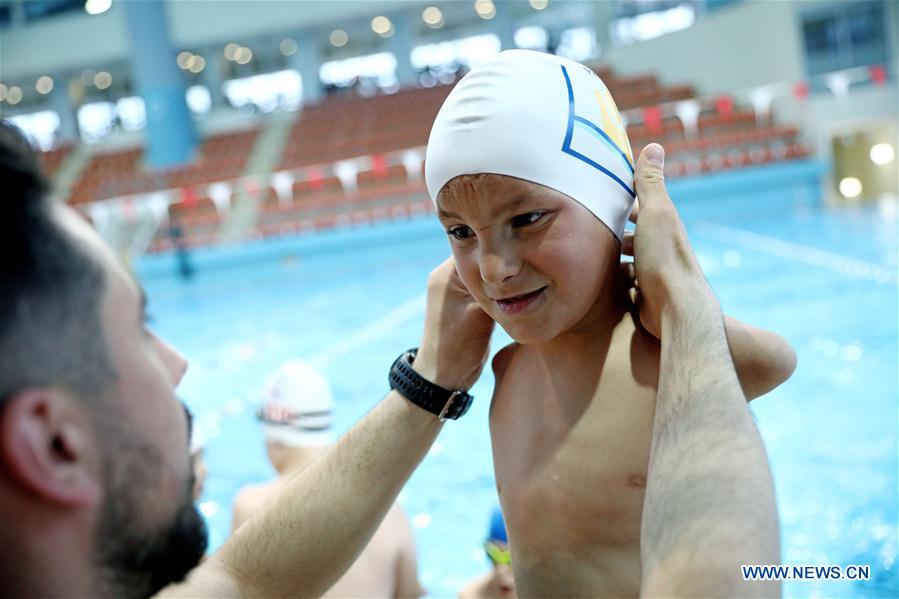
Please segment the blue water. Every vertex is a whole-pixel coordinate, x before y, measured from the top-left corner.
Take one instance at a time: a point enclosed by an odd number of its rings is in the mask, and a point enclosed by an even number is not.
[[[870,581],[794,581],[785,583],[786,596],[897,596],[897,234],[895,201],[829,208],[823,206],[813,185],[777,184],[777,172],[757,174],[753,185],[726,179],[713,188],[686,182],[671,188],[705,272],[728,314],[786,336],[798,352],[799,367],[790,381],[752,405],[770,457],[782,524],[783,562],[790,564],[871,565]],[[187,285],[172,275],[171,258],[148,259],[136,269],[147,290],[155,329],[191,359],[191,367],[180,389],[207,437],[206,455],[210,473],[201,506],[210,527],[212,548],[218,547],[228,535],[232,497],[241,485],[265,480],[273,475],[251,407],[265,374],[290,357],[316,360],[335,386],[337,431],[344,431],[387,393],[386,371],[398,353],[418,343],[422,325],[426,276],[448,253],[447,240],[435,221],[428,218],[208,252],[199,258],[199,275]],[[399,497],[411,519],[419,550],[420,578],[432,597],[455,596],[464,581],[488,568],[481,548],[490,509],[496,502],[487,419],[493,377],[487,372],[472,390],[477,400],[465,419],[449,423],[426,459]],[[509,339],[499,332],[494,349]]]

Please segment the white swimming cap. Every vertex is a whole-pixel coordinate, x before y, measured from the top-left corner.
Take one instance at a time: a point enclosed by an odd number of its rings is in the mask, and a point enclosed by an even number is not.
[[[454,177],[467,174],[490,173],[516,177],[551,188],[567,195],[585,206],[620,239],[635,198],[633,184],[634,170],[632,152],[618,109],[605,85],[591,69],[577,62],[545,53],[523,50],[510,50],[499,53],[495,58],[472,69],[452,90],[435,119],[427,147],[425,173],[428,190],[435,204],[440,190]]]
[[[327,378],[318,370],[308,363],[300,360],[293,360],[282,364],[276,372],[269,377],[263,395],[263,402],[258,415],[263,422],[264,432],[267,440],[279,442],[291,446],[317,446],[329,444],[333,441],[331,431],[332,421],[333,397]]]
[[[191,430],[191,434],[189,448],[190,455],[193,456],[205,449],[206,441],[206,436],[196,423],[195,423]]]

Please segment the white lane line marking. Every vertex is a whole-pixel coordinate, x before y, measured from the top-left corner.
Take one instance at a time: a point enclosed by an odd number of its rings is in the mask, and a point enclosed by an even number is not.
[[[824,268],[850,276],[895,285],[897,284],[897,276],[895,271],[881,265],[847,257],[815,248],[736,228],[704,221],[697,224],[693,229],[703,236],[729,244],[783,258]]]
[[[401,324],[423,313],[426,305],[426,294],[421,294],[401,304],[374,322],[351,333],[310,357],[310,361],[318,368],[324,369],[333,362],[346,355],[388,334]]]

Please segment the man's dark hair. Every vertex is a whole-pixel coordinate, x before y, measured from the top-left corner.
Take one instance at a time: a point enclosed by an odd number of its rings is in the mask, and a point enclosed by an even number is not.
[[[94,405],[91,411],[100,441],[104,475],[104,500],[95,531],[95,563],[97,591],[113,597],[149,597],[172,582],[181,581],[202,558],[207,542],[205,523],[192,502],[193,478],[186,479],[172,520],[154,523],[142,517],[140,496],[166,466],[157,449],[112,408],[117,398],[107,391],[115,376],[109,357],[100,312],[107,280],[102,265],[65,227],[49,196],[49,185],[29,144],[16,128],[0,120],[0,321],[0,410],[14,393],[33,387],[59,387]]]
[[[42,173],[37,156],[21,132],[7,121],[0,120],[0,264],[0,407],[12,394],[30,387],[63,387],[88,400],[104,391],[114,375],[109,358],[100,318],[100,308],[105,286],[105,277],[101,265],[86,253],[53,215],[49,183]]]

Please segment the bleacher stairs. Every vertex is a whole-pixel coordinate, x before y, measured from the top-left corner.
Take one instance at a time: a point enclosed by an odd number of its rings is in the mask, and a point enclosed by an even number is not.
[[[256,189],[267,185],[269,175],[277,166],[285,150],[290,134],[298,113],[290,112],[272,114],[264,123],[251,151],[250,156],[242,176],[254,179]],[[243,238],[250,227],[257,221],[260,210],[259,195],[248,193],[245,187],[239,189],[231,204],[231,208],[222,225],[221,243],[234,243]]]

